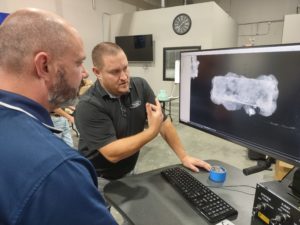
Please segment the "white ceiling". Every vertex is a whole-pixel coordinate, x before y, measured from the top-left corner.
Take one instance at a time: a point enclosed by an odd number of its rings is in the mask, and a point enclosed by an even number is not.
[[[119,0],[121,1],[132,4],[138,7],[138,8],[147,9],[153,9],[162,7],[162,6],[164,2],[165,7],[179,6],[180,5],[191,4],[204,2],[211,1],[209,0]]]

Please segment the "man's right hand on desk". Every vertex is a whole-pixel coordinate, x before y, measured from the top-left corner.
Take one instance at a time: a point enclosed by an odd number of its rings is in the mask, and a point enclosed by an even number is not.
[[[208,171],[210,171],[211,167],[212,166],[208,163],[200,159],[192,157],[192,156],[187,155],[181,159],[183,165],[191,170],[195,172],[199,172],[199,168],[202,168]]]

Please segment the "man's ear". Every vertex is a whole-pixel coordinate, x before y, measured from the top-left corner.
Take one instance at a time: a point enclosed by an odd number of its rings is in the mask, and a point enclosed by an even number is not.
[[[102,77],[101,73],[99,69],[95,67],[92,68],[93,72],[97,78],[97,79],[101,80],[102,78]]]
[[[41,78],[46,78],[46,80],[49,76],[49,57],[47,53],[43,52],[40,52],[36,54],[34,58],[34,62],[37,75],[38,76]]]

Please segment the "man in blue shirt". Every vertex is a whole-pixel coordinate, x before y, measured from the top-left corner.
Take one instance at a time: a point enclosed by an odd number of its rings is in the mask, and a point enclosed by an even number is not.
[[[97,190],[97,180],[95,171],[90,162],[52,133],[59,132],[53,125],[48,112],[65,105],[71,105],[69,100],[76,99],[79,85],[82,78],[82,63],[85,57],[82,40],[75,29],[63,19],[52,13],[35,9],[21,9],[10,15],[0,27],[0,146],[0,224],[45,225],[84,225],[88,224],[107,225],[116,223],[106,208],[102,197]]]

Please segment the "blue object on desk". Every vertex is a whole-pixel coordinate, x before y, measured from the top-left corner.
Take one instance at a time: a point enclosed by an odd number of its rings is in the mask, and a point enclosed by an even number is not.
[[[226,174],[227,172],[225,168],[221,166],[212,166],[211,170],[210,171],[209,179],[215,182],[224,182],[226,178]]]

